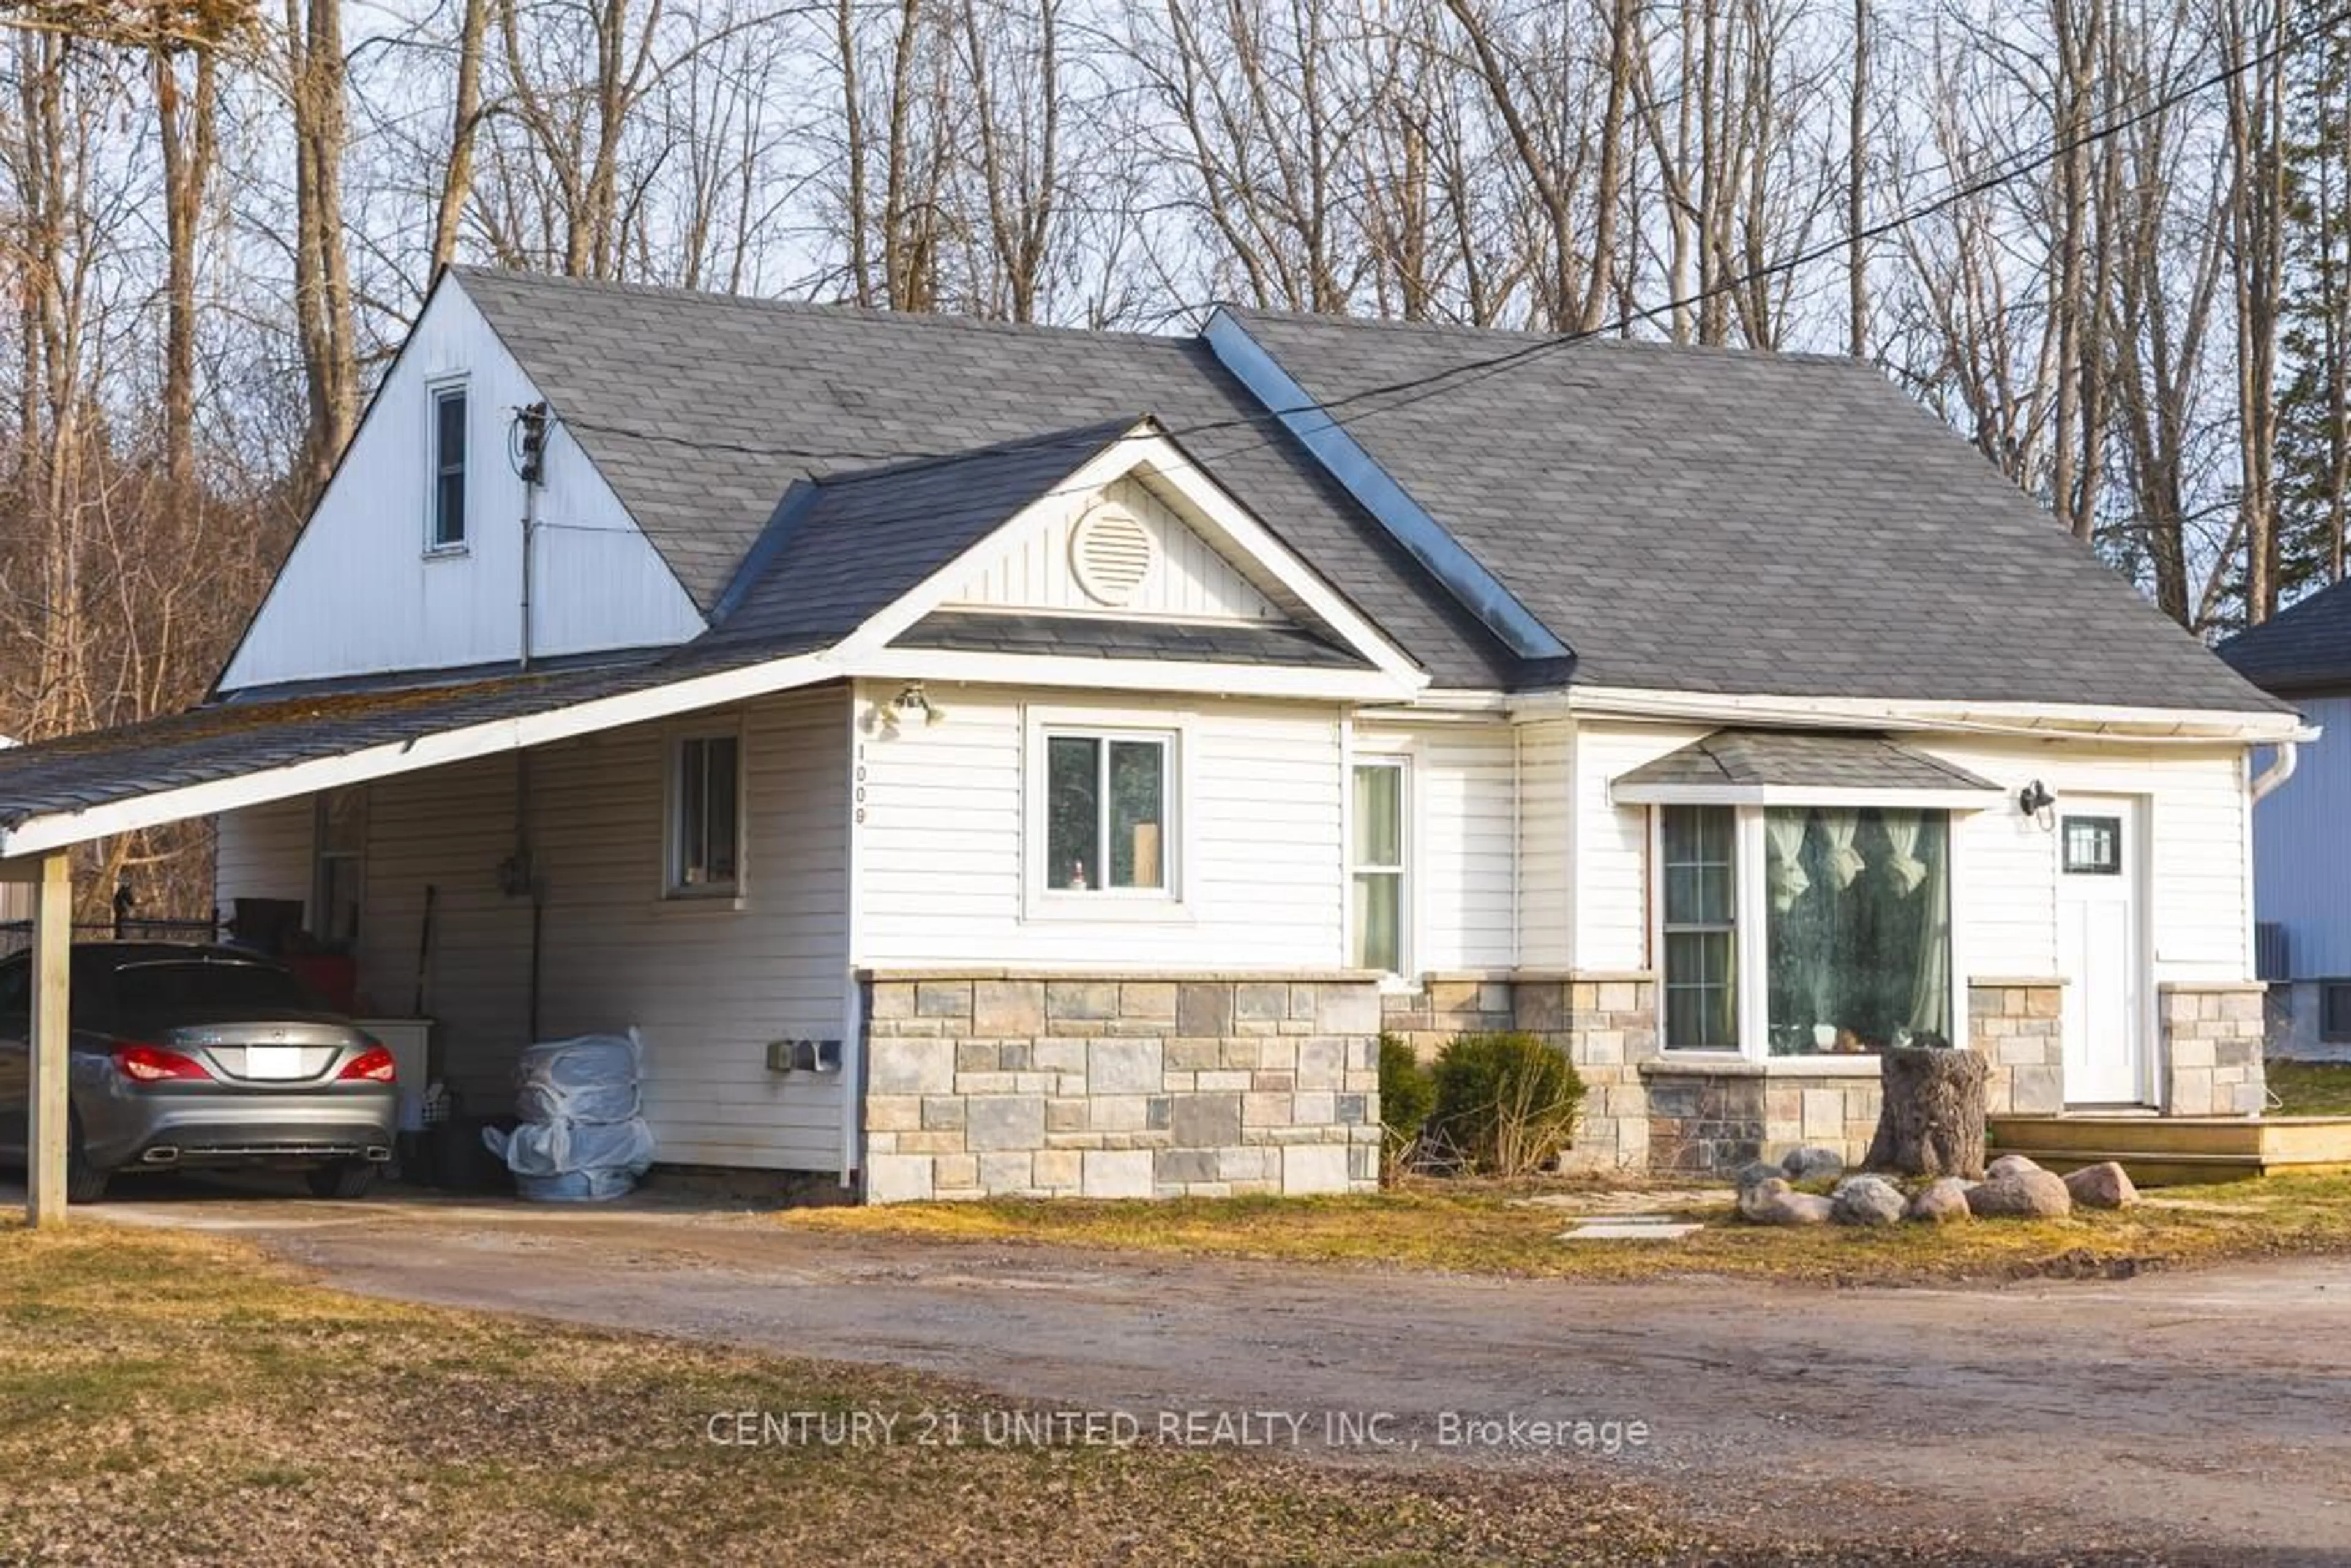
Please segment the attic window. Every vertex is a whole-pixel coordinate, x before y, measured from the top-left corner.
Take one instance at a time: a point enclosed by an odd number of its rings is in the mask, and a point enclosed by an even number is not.
[[[1128,604],[1154,566],[1155,546],[1152,535],[1134,514],[1120,507],[1104,504],[1086,513],[1073,528],[1071,539],[1071,569],[1081,589],[1094,601],[1113,608]]]
[[[435,387],[430,393],[431,421],[430,434],[433,476],[427,545],[432,551],[461,551],[466,545],[467,392],[464,382]]]

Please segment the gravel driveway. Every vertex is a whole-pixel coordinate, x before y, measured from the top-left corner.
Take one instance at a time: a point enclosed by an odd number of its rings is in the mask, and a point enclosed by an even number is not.
[[[2232,1564],[2351,1563],[2351,1261],[2304,1260],[2105,1282],[2048,1282],[1985,1289],[1799,1290],[1698,1277],[1631,1286],[1504,1281],[813,1234],[755,1215],[652,1206],[581,1210],[402,1199],[342,1206],[192,1187],[104,1209],[107,1219],[235,1232],[359,1292],[740,1343],[800,1355],[919,1368],[1068,1409],[1228,1417],[1220,1436],[1321,1444],[1337,1430],[1344,1461],[1630,1466],[1721,1525],[1796,1540],[1892,1525],[2043,1559],[2105,1551]],[[1535,1420],[1617,1422],[1618,1452],[1601,1454],[1610,1428],[1534,1429]]]

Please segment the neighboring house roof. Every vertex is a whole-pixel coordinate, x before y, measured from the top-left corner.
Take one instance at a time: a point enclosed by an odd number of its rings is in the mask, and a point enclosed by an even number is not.
[[[2221,643],[2216,652],[2245,678],[2273,694],[2306,695],[2351,687],[2351,580],[2345,580],[2306,597],[2265,622]]]
[[[1198,340],[904,315],[457,267],[452,273],[705,612],[714,612],[794,481],[1029,441],[1046,432],[1088,429],[1122,410],[1149,413],[1176,434],[1217,427],[1184,442],[1190,456],[1443,685],[1488,688],[1510,684],[1516,669],[1493,637],[1373,523],[1306,455],[1271,428],[1246,391]]]
[[[1848,360],[1593,339],[1539,353],[1496,372],[1478,362],[1541,341],[1531,335],[1236,311],[1230,314],[1393,477],[1573,650],[1576,683],[1687,691],[2253,710],[2274,708],[2002,477],[1980,455],[1867,364]],[[1450,374],[1437,384],[1389,394],[1375,390]]]
[[[1612,783],[1621,800],[1628,789],[1795,789],[1813,790],[1910,790],[2002,792],[2000,787],[1967,770],[1876,735],[1725,729],[1617,777]]]

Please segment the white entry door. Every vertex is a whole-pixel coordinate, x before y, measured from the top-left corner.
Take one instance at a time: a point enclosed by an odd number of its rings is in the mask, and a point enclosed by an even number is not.
[[[2058,860],[2056,907],[2060,971],[2067,981],[2064,1001],[2064,1095],[2068,1105],[2115,1105],[2149,1103],[2146,1067],[2147,1001],[2143,929],[2141,806],[2135,799],[2068,797],[2059,801],[2055,852]]]

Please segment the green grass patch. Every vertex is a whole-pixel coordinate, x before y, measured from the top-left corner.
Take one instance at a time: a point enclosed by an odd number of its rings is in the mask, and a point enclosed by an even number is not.
[[[2271,1092],[2281,1102],[2279,1115],[2351,1115],[2351,1063],[2272,1061],[2266,1066],[2267,1083]]]

